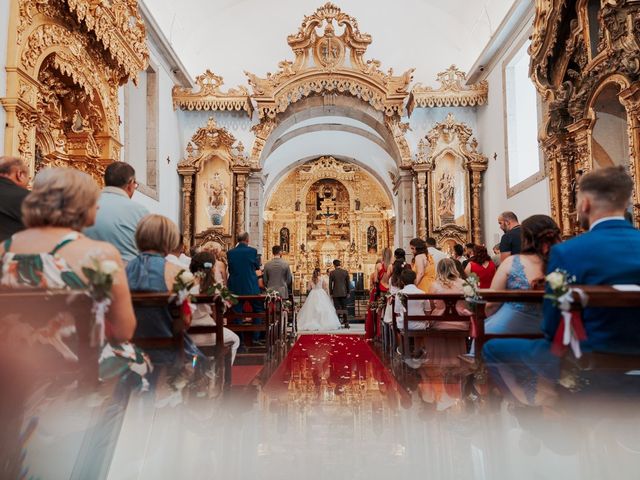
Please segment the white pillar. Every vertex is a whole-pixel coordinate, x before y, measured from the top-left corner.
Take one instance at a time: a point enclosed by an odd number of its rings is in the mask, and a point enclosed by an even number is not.
[[[250,174],[248,181],[247,194],[248,209],[246,217],[247,219],[247,231],[250,236],[250,241],[253,246],[258,249],[259,254],[263,250],[264,204],[264,177],[261,172],[255,172]]]
[[[396,229],[395,248],[399,247],[404,248],[408,253],[410,240],[415,237],[414,204],[413,179],[411,171],[401,170],[399,175],[394,184],[394,189],[396,204]]]

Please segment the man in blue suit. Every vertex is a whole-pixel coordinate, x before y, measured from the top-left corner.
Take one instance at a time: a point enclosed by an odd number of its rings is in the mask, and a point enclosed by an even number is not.
[[[227,255],[229,272],[228,283],[228,287],[230,291],[237,295],[258,295],[260,293],[256,271],[259,269],[258,254],[256,249],[248,245],[249,241],[249,234],[245,232],[238,236],[238,243],[236,247],[228,251]]]
[[[580,181],[576,207],[580,224],[587,232],[552,248],[548,264],[548,273],[560,268],[576,278],[575,284],[590,285],[640,284],[640,232],[624,219],[624,214],[630,200],[633,189],[633,181],[623,167],[611,167],[597,170],[583,176]],[[560,323],[560,313],[550,300],[545,300],[542,327],[545,336],[543,340],[496,339],[488,341],[483,348],[483,356],[493,378],[502,389],[508,391],[524,403],[536,404],[544,401],[541,397],[553,398],[553,388],[560,374],[560,358],[551,352],[551,344]],[[587,308],[582,315],[587,338],[581,344],[581,351],[586,352],[625,354],[640,354],[640,326],[638,309],[605,309]]]

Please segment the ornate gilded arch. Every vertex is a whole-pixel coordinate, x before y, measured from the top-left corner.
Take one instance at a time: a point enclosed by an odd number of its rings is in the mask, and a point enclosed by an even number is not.
[[[186,147],[186,156],[178,165],[178,172],[182,179],[183,204],[182,209],[182,233],[185,246],[200,245],[210,241],[215,241],[228,248],[232,245],[235,235],[245,230],[245,208],[247,180],[251,170],[242,142],[238,141],[227,129],[218,126],[214,117],[210,117],[206,126],[198,129]]]
[[[292,104],[312,95],[347,95],[369,104],[375,109],[384,113],[386,126],[392,134],[400,158],[396,159],[402,166],[409,167],[411,163],[411,154],[404,135],[409,126],[400,121],[406,99],[409,94],[408,86],[412,79],[413,68],[398,76],[394,75],[392,69],[385,73],[380,68],[381,62],[374,59],[365,60],[364,56],[372,39],[370,35],[360,32],[356,19],[343,12],[332,3],[327,3],[310,16],[306,16],[297,33],[289,36],[287,40],[295,56],[293,61],[281,60],[275,73],[268,73],[264,79],[246,71],[260,121],[253,129],[256,137],[250,156],[252,165],[259,167],[263,148],[269,136],[278,124],[280,115]],[[319,28],[323,28],[323,34],[318,34]]]
[[[481,200],[482,174],[487,168],[489,159],[477,151],[478,143],[471,130],[466,124],[457,122],[450,112],[444,121],[435,125],[419,143],[418,151],[413,168],[418,178],[417,186],[418,218],[418,235],[423,238],[430,236],[435,238],[440,245],[473,242],[479,244],[483,243],[481,225]]]
[[[546,168],[550,183],[552,214],[561,227],[563,236],[568,237],[580,231],[575,216],[575,186],[579,173],[593,169],[593,153],[591,149],[591,137],[594,124],[593,103],[602,89],[613,82],[621,87],[617,98],[625,108],[627,115],[627,134],[629,138],[629,170],[635,181],[634,208],[636,223],[640,218],[640,23],[640,3],[628,0],[612,0],[600,3],[598,11],[589,13],[589,0],[536,0],[536,10],[530,50],[530,73],[538,91],[544,97],[546,110],[541,137],[541,144],[545,153]]]
[[[25,158],[33,171],[48,165],[71,166],[89,172],[101,183],[104,166],[119,157],[121,145],[119,138],[118,87],[131,79],[136,80],[138,72],[146,68],[148,57],[144,24],[137,10],[137,0],[114,0],[108,5],[87,0],[66,0],[47,2],[35,0],[18,0],[11,3],[7,64],[7,93],[1,102],[7,112],[7,122],[4,151]]]

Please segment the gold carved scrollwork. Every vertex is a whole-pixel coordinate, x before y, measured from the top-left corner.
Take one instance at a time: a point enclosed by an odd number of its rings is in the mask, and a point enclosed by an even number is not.
[[[436,89],[418,84],[411,90],[407,107],[409,116],[415,108],[458,107],[470,107],[483,105],[487,102],[488,94],[488,82],[484,81],[471,85],[465,85],[466,79],[466,74],[460,70],[453,64],[446,70],[437,74],[437,80],[440,84],[440,88]]]
[[[531,58],[530,73],[535,85],[547,104],[541,141],[546,155],[546,171],[550,179],[552,212],[565,237],[575,234],[578,230],[575,218],[575,188],[579,171],[586,172],[593,167],[592,139],[594,123],[598,119],[593,115],[594,106],[600,92],[609,84],[616,85],[620,101],[627,110],[627,129],[629,140],[629,169],[634,178],[636,204],[640,198],[640,180],[638,175],[640,148],[634,128],[633,102],[625,102],[625,96],[640,84],[640,6],[637,2],[621,0],[601,2],[598,15],[590,15],[588,11],[589,1],[572,2],[570,7],[567,2],[556,0],[537,0],[531,44],[529,50]]]
[[[6,153],[23,155],[33,170],[46,166],[70,166],[90,173],[101,184],[104,167],[120,155],[118,87],[137,77],[139,71],[146,67],[148,55],[144,25],[138,13],[136,0],[113,0],[109,2],[82,0],[67,0],[52,2],[37,0],[17,0],[17,8],[11,9],[10,25],[16,25],[15,31],[9,31],[7,66],[7,97],[0,99],[7,113],[7,124],[4,149]],[[76,126],[74,120],[82,119]]]
[[[180,108],[184,110],[193,110],[200,111],[204,110],[217,111],[244,111],[251,117],[253,109],[248,90],[244,86],[240,86],[236,89],[230,89],[226,92],[222,92],[220,87],[224,84],[223,78],[208,70],[203,74],[195,78],[199,88],[196,93],[190,88],[185,88],[175,85],[172,90],[173,104],[174,109]]]

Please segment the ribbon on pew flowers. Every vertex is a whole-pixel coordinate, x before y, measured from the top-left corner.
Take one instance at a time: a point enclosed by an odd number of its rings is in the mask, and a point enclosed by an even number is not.
[[[574,297],[574,293],[578,294],[583,306],[587,303],[587,296],[581,289],[573,288],[570,285],[575,282],[575,276],[570,276],[565,270],[557,269],[545,277],[546,282],[551,292],[544,295],[546,299],[550,299],[561,312],[561,321],[558,326],[553,340],[551,349],[554,354],[561,356],[566,350],[568,345],[570,346],[576,358],[580,358],[582,354],[580,346],[580,342],[586,340],[587,336],[582,322],[581,313],[578,311],[571,311],[571,307]]]
[[[93,314],[93,323],[90,334],[90,345],[93,347],[102,347],[105,342],[105,318],[112,301],[112,289],[114,281],[114,275],[119,269],[117,262],[107,259],[101,259],[97,256],[89,256],[81,267],[83,273],[88,280],[88,294],[93,300],[92,312]]]
[[[176,302],[184,316],[187,324],[190,324],[190,320],[192,315],[195,310],[195,306],[191,302],[192,291],[195,285],[195,277],[193,273],[185,269],[179,271],[174,280],[174,284],[172,290],[175,296]]]

